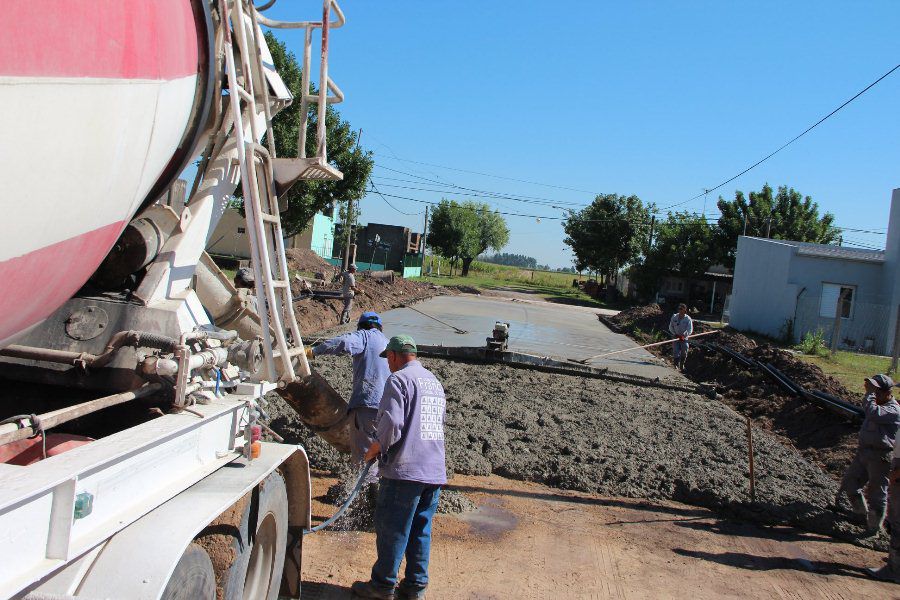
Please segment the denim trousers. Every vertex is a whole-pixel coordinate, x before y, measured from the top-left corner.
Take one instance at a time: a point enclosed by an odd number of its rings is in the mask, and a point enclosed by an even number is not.
[[[439,501],[440,486],[411,481],[391,479],[381,477],[375,515],[377,559],[372,569],[371,581],[377,586],[387,590],[395,587],[401,562],[405,555],[406,565],[402,586],[410,591],[424,589],[428,582],[428,569],[431,540],[432,520]]]

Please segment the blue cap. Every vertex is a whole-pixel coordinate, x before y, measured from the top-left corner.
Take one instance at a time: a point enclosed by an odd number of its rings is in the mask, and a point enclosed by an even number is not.
[[[380,317],[376,312],[373,311],[363,312],[358,321],[358,324],[362,324],[373,323],[378,325],[382,325]]]

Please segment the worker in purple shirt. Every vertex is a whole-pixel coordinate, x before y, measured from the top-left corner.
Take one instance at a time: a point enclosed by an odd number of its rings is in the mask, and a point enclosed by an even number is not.
[[[370,582],[356,581],[351,588],[355,595],[362,598],[391,599],[395,598],[424,599],[428,578],[432,518],[437,508],[441,486],[446,483],[444,436],[443,424],[446,400],[443,386],[416,358],[417,347],[411,336],[399,335],[391,338],[384,353],[392,374],[388,377],[378,411],[376,439],[366,454],[367,461],[379,457],[380,484],[375,516],[377,559],[372,569]],[[405,555],[406,567],[403,580],[397,585],[399,567]]]
[[[313,358],[324,355],[352,355],[353,385],[348,407],[352,420],[353,426],[351,430],[351,457],[356,462],[361,462],[374,437],[375,429],[375,421],[385,382],[390,374],[387,361],[381,355],[387,345],[387,339],[382,332],[382,321],[377,313],[369,311],[362,314],[359,318],[356,331],[326,340],[306,350],[307,358]],[[371,478],[374,482],[374,471]]]

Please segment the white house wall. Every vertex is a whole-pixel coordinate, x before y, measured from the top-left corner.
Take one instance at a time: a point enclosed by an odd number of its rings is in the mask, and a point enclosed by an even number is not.
[[[793,247],[773,240],[763,240],[740,236],[738,244],[730,309],[730,325],[736,329],[760,333],[777,338],[785,321],[792,318],[797,288],[789,282]]]

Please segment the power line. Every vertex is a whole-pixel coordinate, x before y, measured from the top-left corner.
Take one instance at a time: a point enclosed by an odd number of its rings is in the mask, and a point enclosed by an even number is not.
[[[391,204],[377,188],[370,177],[369,182],[372,186],[374,192],[390,207],[397,212],[404,215],[409,216],[417,216],[423,214],[424,210],[417,213],[408,213],[400,210]]]
[[[591,203],[565,201],[544,197],[531,196],[506,192],[500,192],[480,189],[457,185],[451,182],[445,182],[398,170],[378,164],[374,165],[382,169],[416,178],[423,181],[413,181],[406,180],[380,175],[381,179],[393,180],[406,183],[416,183],[420,184],[424,181],[445,187],[482,194],[494,195],[508,199],[527,201],[541,201],[551,204],[561,204],[584,207]]]
[[[529,200],[512,196],[497,195],[481,194],[466,192],[464,196],[502,200],[510,200],[530,204],[541,206],[546,206],[552,208],[561,208],[558,205],[536,200]],[[386,183],[381,183],[385,187],[419,191],[430,192],[443,194],[452,193],[453,190],[425,188],[399,185]],[[576,207],[584,208],[587,205],[572,205]]]
[[[402,158],[394,156],[392,157],[386,157],[394,160],[449,170],[451,171],[467,173],[494,178],[550,188],[560,189],[591,194],[596,194],[596,192],[588,190],[533,181],[470,170],[457,168],[431,163]]]
[[[769,154],[736,175],[727,179],[714,187],[707,189],[702,193],[682,202],[674,204],[659,210],[665,210],[688,203],[716,190],[740,177],[774,156],[782,150],[795,142],[865,93],[884,79],[900,68],[899,63],[863,89],[799,134]]]
[[[563,220],[569,217],[536,215],[498,211],[488,208],[487,211],[483,208],[475,209],[462,205],[458,205],[461,207],[468,210],[472,210],[476,212],[494,212],[498,214],[509,216],[516,216],[540,219],[557,220]],[[434,206],[440,205],[440,202],[429,201],[410,197],[391,194],[382,194],[375,190],[367,190],[370,191],[374,191],[383,197],[385,196],[393,198],[401,199]]]

